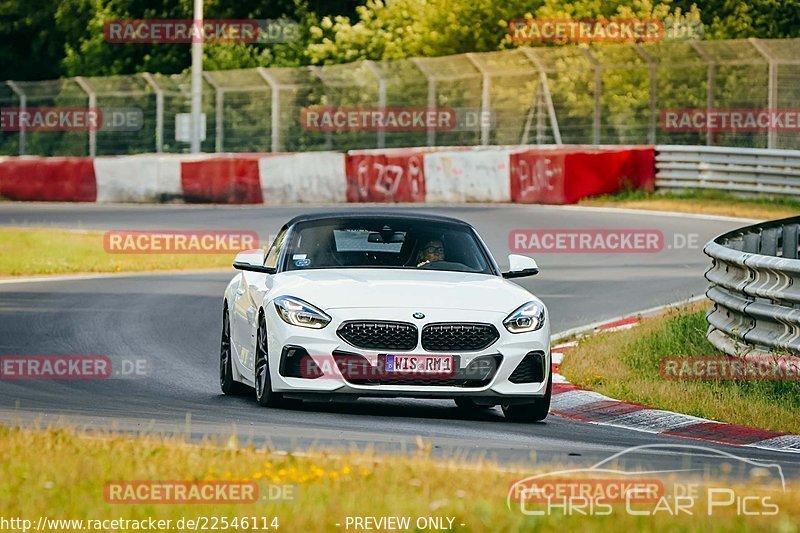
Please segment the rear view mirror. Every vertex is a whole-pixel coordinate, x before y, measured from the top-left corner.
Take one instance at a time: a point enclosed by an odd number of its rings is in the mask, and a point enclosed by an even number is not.
[[[508,256],[509,262],[509,271],[502,273],[502,276],[507,279],[531,276],[538,274],[539,270],[536,262],[533,258],[516,254],[511,254]]]
[[[392,244],[403,243],[405,240],[405,232],[390,232],[386,233],[382,232],[370,232],[368,236],[368,242],[373,243]]]
[[[277,269],[273,267],[267,267],[263,265],[264,259],[264,249],[257,249],[255,250],[249,250],[238,253],[235,258],[233,263],[233,267],[238,270],[269,274],[275,274]]]

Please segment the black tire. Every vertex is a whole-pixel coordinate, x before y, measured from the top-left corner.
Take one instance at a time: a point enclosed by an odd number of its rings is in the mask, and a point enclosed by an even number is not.
[[[263,407],[276,407],[281,405],[283,399],[282,394],[272,391],[269,365],[266,323],[263,315],[259,319],[259,324],[257,333],[255,358],[256,362],[255,373],[255,382],[256,400],[259,405]]]
[[[238,395],[245,394],[249,389],[247,386],[234,380],[232,368],[232,354],[230,334],[230,324],[227,306],[223,308],[222,327],[222,332],[220,346],[220,385],[222,392],[226,395]]]
[[[542,398],[538,399],[531,403],[520,404],[502,405],[502,409],[506,418],[511,421],[518,422],[536,422],[544,420],[548,416],[551,401],[552,383],[552,371],[547,382],[546,394]]]
[[[486,410],[490,409],[494,407],[494,405],[484,405],[476,403],[472,398],[466,397],[456,397],[454,400],[456,404],[460,409],[468,411],[482,410]]]

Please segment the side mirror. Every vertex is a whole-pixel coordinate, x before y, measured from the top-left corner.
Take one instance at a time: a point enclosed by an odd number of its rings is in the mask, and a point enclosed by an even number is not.
[[[263,265],[264,259],[265,257],[263,249],[256,249],[243,251],[237,254],[233,263],[233,267],[238,270],[254,272],[266,274],[275,274],[277,269],[273,267],[267,267]]]
[[[511,254],[508,256],[509,262],[509,271],[502,273],[502,276],[507,279],[531,276],[536,275],[539,271],[538,265],[533,258],[516,254]]]

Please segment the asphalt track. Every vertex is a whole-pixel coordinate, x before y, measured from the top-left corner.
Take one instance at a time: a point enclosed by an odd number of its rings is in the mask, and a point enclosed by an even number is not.
[[[432,441],[435,454],[494,458],[505,463],[587,466],[627,448],[647,444],[695,444],[741,457],[779,464],[787,477],[800,476],[800,455],[705,443],[579,422],[551,415],[544,423],[523,425],[506,422],[498,408],[477,416],[463,413],[447,400],[360,399],[353,403],[307,403],[291,409],[261,409],[248,397],[225,397],[219,392],[217,364],[222,290],[234,271],[103,277],[96,279],[0,283],[0,355],[52,355],[103,354],[113,359],[144,360],[148,370],[144,376],[85,381],[0,381],[0,421],[8,424],[57,423],[61,418],[83,426],[133,431],[188,433],[192,438],[239,436],[240,441],[295,450],[319,446],[372,448],[393,452],[416,449],[417,436]],[[734,220],[593,209],[516,205],[512,206],[370,207],[361,208],[416,210],[460,217],[475,225],[503,267],[509,252],[508,233],[515,229],[650,229],[663,231],[665,247],[660,253],[620,254],[537,254],[541,274],[519,282],[547,303],[555,332],[703,294],[708,260],[701,252],[702,244],[715,235],[743,224]],[[68,204],[0,204],[0,226],[41,226],[83,229],[233,229],[257,231],[263,240],[294,214],[316,210],[354,209],[350,207],[105,206]],[[690,468],[702,471],[736,462],[699,449],[688,456],[664,450],[638,450],[619,463],[635,468]],[[678,247],[687,235],[696,235],[696,246]]]

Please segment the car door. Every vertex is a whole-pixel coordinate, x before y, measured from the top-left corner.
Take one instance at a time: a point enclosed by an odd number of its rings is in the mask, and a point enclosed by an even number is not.
[[[255,348],[259,305],[263,300],[268,289],[272,284],[270,275],[242,270],[236,292],[233,309],[232,339],[237,349],[237,358],[242,365],[250,371],[254,370],[255,362]],[[264,261],[265,266],[277,267],[286,233],[285,227],[279,233],[272,245],[266,253]]]

